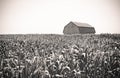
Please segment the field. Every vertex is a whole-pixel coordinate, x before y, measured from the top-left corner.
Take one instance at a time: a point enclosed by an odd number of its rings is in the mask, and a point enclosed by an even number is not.
[[[25,35],[21,34],[22,35],[15,34],[17,35],[0,35],[0,78],[120,78],[120,34],[94,34],[74,35],[65,35],[47,34],[43,34],[39,35],[39,34],[34,35],[30,34]]]

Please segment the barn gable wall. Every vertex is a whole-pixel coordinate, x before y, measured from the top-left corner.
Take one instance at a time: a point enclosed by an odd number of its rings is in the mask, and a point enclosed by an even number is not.
[[[70,23],[66,25],[63,32],[65,34],[78,34],[79,32],[79,31],[78,27],[73,24],[74,23]]]

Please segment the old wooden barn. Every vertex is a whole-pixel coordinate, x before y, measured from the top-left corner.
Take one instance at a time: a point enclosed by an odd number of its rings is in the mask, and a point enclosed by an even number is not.
[[[95,32],[95,28],[90,25],[86,23],[75,22],[71,22],[67,24],[64,28],[63,33],[66,34],[94,34]]]

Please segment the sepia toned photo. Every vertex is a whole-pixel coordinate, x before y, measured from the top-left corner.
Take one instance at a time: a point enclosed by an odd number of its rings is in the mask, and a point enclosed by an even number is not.
[[[120,78],[120,0],[0,0],[0,78]]]

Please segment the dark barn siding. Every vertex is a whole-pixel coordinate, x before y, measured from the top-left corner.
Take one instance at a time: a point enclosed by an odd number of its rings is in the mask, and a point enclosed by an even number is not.
[[[78,27],[79,29],[79,33],[84,34],[91,33],[95,33],[95,29],[92,27]]]

